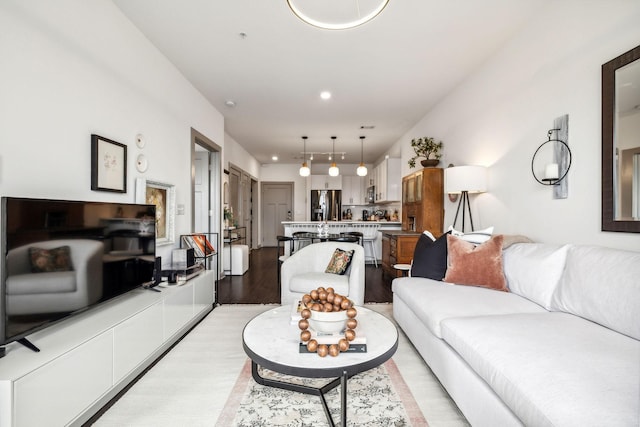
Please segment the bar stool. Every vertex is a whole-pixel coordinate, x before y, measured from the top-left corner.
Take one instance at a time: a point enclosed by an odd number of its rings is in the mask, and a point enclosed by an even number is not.
[[[312,237],[310,233],[306,231],[300,231],[292,233],[292,235],[294,242],[294,250],[299,250],[299,249],[312,243]],[[295,242],[297,242],[298,243],[297,248],[295,246]]]
[[[363,233],[356,231],[351,231],[347,232],[341,232],[340,235],[343,236],[353,236],[357,237],[357,243],[363,246]]]
[[[360,239],[356,236],[347,235],[343,233],[340,233],[342,234],[334,237],[330,237],[328,240],[330,241],[339,242],[359,243]]]
[[[377,255],[375,249],[375,241],[377,237],[377,232],[380,225],[372,226],[368,225],[363,228],[364,231],[363,236],[363,245],[365,248],[365,263],[367,259],[373,259],[375,267],[378,268],[377,259]],[[371,256],[366,256],[366,246],[367,242],[369,244],[371,251]]]
[[[293,237],[278,235],[277,238],[278,243],[277,250],[278,272],[278,287],[281,283],[281,266],[284,261],[293,253],[294,249],[294,241]],[[286,253],[285,248],[286,242],[289,242],[289,254]],[[280,250],[282,247],[282,256]]]

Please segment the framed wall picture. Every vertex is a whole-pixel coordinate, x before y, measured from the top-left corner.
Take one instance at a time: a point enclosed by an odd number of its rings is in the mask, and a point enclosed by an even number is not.
[[[151,204],[156,206],[156,245],[161,245],[172,244],[175,239],[175,186],[157,181],[146,180],[145,178],[136,178],[135,203]]]
[[[112,140],[97,135],[91,134],[91,190],[98,191],[106,191],[123,193],[127,193],[127,146]]]

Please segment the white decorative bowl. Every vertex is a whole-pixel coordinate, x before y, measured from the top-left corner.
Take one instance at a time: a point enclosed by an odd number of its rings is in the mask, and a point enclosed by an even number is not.
[[[348,318],[346,310],[335,312],[320,312],[311,310],[311,317],[308,319],[309,321],[310,328],[319,333],[337,333],[341,332],[345,329]]]

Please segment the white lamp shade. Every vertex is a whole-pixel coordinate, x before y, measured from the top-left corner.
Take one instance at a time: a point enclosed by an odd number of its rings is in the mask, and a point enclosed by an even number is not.
[[[309,176],[311,172],[311,171],[306,162],[304,162],[299,170],[299,172],[300,176],[305,177]]]
[[[332,163],[331,167],[330,167],[328,172],[330,176],[334,177],[339,175],[339,169],[336,164],[337,163]]]
[[[464,191],[471,193],[479,193],[487,191],[487,171],[486,167],[480,166],[458,166],[444,169],[445,193],[452,194],[461,193]]]
[[[362,177],[367,175],[368,171],[366,167],[364,164],[361,164],[357,169],[356,171],[357,175]]]

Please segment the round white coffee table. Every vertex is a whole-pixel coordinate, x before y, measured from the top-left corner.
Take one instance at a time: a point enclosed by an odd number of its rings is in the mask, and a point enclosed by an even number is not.
[[[268,311],[257,316],[247,323],[243,331],[243,348],[252,361],[252,373],[255,381],[260,384],[319,396],[321,400],[330,425],[335,425],[328,408],[324,394],[341,384],[341,411],[342,425],[346,426],[346,398],[348,378],[358,373],[363,372],[378,366],[392,357],[398,347],[398,333],[394,324],[381,314],[363,307],[358,307],[356,335],[366,337],[367,352],[340,353],[337,357],[327,356],[323,358],[314,353],[299,353],[300,331],[296,321],[291,320],[291,306],[283,306]],[[258,365],[280,373],[299,377],[314,378],[336,378],[322,388],[315,388],[268,379],[260,376],[258,370]]]

